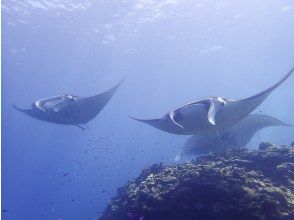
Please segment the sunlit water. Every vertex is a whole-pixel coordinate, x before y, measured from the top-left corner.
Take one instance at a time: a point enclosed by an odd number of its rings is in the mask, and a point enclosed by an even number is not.
[[[2,168],[2,217],[7,220],[36,219],[82,220],[96,218],[119,187],[136,176],[145,166],[160,162],[167,164],[174,163],[174,158],[187,137],[169,134],[132,120],[128,116],[143,118],[158,118],[173,108],[194,100],[216,95],[236,99],[250,96],[270,86],[281,78],[294,64],[294,2],[285,0],[237,1],[151,0],[125,1],[16,0],[3,0],[2,5]],[[12,104],[28,109],[32,102],[45,97],[66,93],[82,96],[89,96],[106,91],[122,79],[126,79],[112,99],[100,114],[88,124],[89,128],[84,131],[76,127],[51,124],[36,120],[14,110]],[[292,76],[268,98],[256,111],[276,117],[290,124],[294,124],[293,111],[294,80]],[[259,142],[264,140],[279,144],[287,144],[293,141],[293,128],[273,127],[258,132],[248,146],[256,147]]]

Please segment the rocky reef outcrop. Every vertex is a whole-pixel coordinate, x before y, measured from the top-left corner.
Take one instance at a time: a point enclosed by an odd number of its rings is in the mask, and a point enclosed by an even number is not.
[[[111,199],[100,219],[105,220],[127,220],[131,219],[146,220],[214,220],[229,220],[280,219],[289,220],[294,218],[294,146],[275,146],[269,143],[261,143],[258,150],[235,149],[221,154],[204,156],[193,161],[180,164],[163,166],[162,164],[156,164],[146,169],[135,179],[118,189],[117,196]]]

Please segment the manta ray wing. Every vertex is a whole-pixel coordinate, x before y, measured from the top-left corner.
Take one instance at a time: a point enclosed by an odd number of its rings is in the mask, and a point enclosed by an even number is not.
[[[15,105],[13,105],[13,108],[20,112],[21,112],[33,118],[40,120],[47,121],[41,116],[44,115],[44,111],[33,109],[22,109],[20,108]]]
[[[14,105],[12,105],[15,110],[16,108],[16,110],[26,114],[29,114],[27,113],[31,111],[31,109],[22,109],[13,104]]]
[[[271,116],[260,114],[253,114],[248,116],[235,125],[225,130],[219,132],[219,136],[222,140],[222,144],[218,141],[218,137],[216,132],[212,132],[204,134],[195,135],[186,140],[180,152],[176,157],[179,161],[183,155],[195,155],[206,154],[210,152],[219,152],[227,149],[231,149],[237,147],[243,147],[247,145],[257,131],[267,127],[276,126],[290,126],[290,125],[278,119]]]
[[[250,97],[241,100],[239,100],[243,102],[247,102],[249,101],[255,104],[255,105],[259,105],[260,104],[268,97],[270,93],[278,87],[290,77],[294,71],[294,67],[292,67],[288,73],[279,81],[269,88]]]
[[[284,82],[292,75],[294,71],[294,66],[282,79],[269,88],[263,91],[248,98],[243,99],[239,100],[227,100],[227,104],[225,108],[216,115],[216,121],[218,125],[218,129],[222,129],[223,130],[228,128],[234,125],[239,122],[247,116],[257,108],[270,94],[273,91]]]
[[[131,119],[144,123],[157,128],[158,127],[158,123],[160,123],[160,119],[140,119],[130,116],[129,116]]]
[[[89,97],[81,97],[77,98],[74,102],[72,102],[67,105],[62,107],[58,112],[61,115],[66,115],[66,116],[71,118],[75,124],[84,124],[88,122],[98,115],[100,112],[106,105],[111,99],[123,81],[122,81],[109,90],[100,94]]]

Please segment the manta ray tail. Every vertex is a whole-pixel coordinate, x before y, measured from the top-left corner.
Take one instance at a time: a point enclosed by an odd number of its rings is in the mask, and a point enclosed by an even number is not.
[[[246,101],[256,98],[260,97],[263,98],[261,102],[260,103],[275,89],[288,79],[292,74],[294,71],[294,67],[292,67],[288,73],[279,81],[269,88],[255,95],[245,99],[241,100],[242,101]]]

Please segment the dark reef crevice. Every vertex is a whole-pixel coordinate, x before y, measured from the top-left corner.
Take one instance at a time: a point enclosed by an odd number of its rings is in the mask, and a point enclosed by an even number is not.
[[[261,143],[258,150],[235,149],[224,153],[200,157],[196,160],[180,164],[163,166],[163,164],[155,164],[144,170],[138,177],[119,189],[116,197],[112,198],[99,220],[127,220],[131,219],[146,220],[159,220],[163,219],[176,220],[216,220],[255,220],[282,219],[286,220],[294,219],[294,146],[275,146],[269,143]]]

